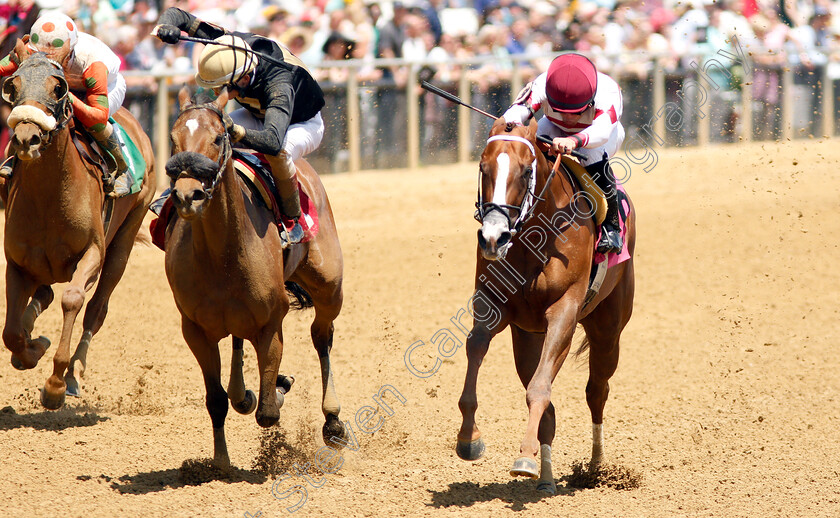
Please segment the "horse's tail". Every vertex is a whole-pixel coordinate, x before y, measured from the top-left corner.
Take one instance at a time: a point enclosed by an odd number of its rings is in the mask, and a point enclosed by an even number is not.
[[[589,350],[590,346],[590,342],[588,337],[584,336],[577,348],[573,353],[573,357],[577,360],[585,353]]]
[[[299,310],[312,307],[314,306],[311,295],[302,287],[298,284],[294,282],[285,282],[285,288],[287,292],[292,300],[290,306],[292,309]]]

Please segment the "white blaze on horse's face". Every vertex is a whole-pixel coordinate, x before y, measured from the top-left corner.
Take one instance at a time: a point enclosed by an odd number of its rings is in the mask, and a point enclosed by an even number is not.
[[[483,258],[489,260],[499,260],[504,258],[511,245],[511,234],[509,226],[509,220],[497,209],[487,214],[482,221],[482,226],[479,232],[479,244]],[[493,188],[492,203],[502,206],[508,204],[507,200],[508,180],[510,176],[510,156],[506,153],[500,153],[496,158],[496,176]]]
[[[507,182],[510,171],[510,156],[506,153],[500,153],[497,157],[497,174],[494,189],[493,198],[493,202],[500,205],[506,204]]]
[[[195,119],[191,119],[185,122],[185,124],[189,130],[191,137],[194,133],[198,129],[199,125],[198,121]]]

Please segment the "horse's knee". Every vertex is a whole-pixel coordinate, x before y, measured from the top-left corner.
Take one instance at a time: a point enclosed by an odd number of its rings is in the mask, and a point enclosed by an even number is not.
[[[551,403],[550,399],[551,393],[551,388],[550,384],[538,382],[533,384],[533,381],[526,391],[526,401],[529,407],[535,406],[539,406],[547,409]]]
[[[84,303],[85,294],[83,289],[71,286],[66,289],[62,296],[61,304],[63,312],[78,312]]]

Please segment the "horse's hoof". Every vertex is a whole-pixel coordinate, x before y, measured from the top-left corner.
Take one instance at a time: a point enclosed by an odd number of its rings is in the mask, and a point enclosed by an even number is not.
[[[249,390],[246,390],[244,399],[238,403],[231,403],[231,405],[238,414],[247,415],[255,411],[257,404],[257,399],[253,391]]]
[[[340,444],[340,442],[334,441],[331,439],[344,439],[346,438],[344,425],[343,425],[336,415],[330,414],[322,428],[322,435],[325,445]]]
[[[80,390],[78,381],[73,377],[65,377],[65,382],[66,386],[65,395],[73,397],[80,397]]]
[[[542,481],[538,483],[537,488],[538,491],[551,495],[556,495],[556,485],[554,481]]]
[[[285,397],[284,399],[284,394],[279,387],[278,389],[277,387],[275,394],[276,394],[276,398],[278,409],[282,407],[284,403]]]
[[[520,457],[514,461],[513,466],[510,471],[510,475],[515,477],[518,476],[522,476],[537,479],[539,476],[537,463],[535,459],[528,457]]]
[[[276,381],[276,386],[277,390],[281,390],[284,394],[289,392],[295,381],[295,377],[281,374],[278,374]]]
[[[65,401],[65,393],[61,392],[58,396],[54,395],[50,395],[46,390],[42,389],[40,399],[43,406],[47,409],[52,410],[56,410],[60,409],[63,405]]]
[[[18,357],[13,355],[11,358],[11,365],[17,370],[24,371],[22,370],[27,370],[27,366],[26,368]]]
[[[458,440],[456,447],[456,453],[462,460],[473,461],[480,459],[485,452],[485,445],[483,439],[479,437],[479,438],[469,442]]]

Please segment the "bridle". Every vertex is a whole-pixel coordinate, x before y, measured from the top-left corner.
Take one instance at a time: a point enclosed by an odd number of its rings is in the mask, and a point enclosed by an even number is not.
[[[55,119],[55,126],[50,129],[45,128],[35,120],[24,117],[15,123],[15,126],[21,122],[29,122],[37,124],[41,129],[44,135],[42,146],[48,145],[55,134],[64,129],[73,118],[72,104],[70,101],[69,90],[62,66],[56,61],[49,58],[43,53],[38,52],[31,55],[23,61],[16,72],[5,81],[11,81],[16,77],[26,75],[26,81],[22,83],[22,91],[18,93],[17,98],[12,101],[7,94],[4,82],[3,98],[12,105],[13,110],[27,101],[36,101],[45,107]],[[55,99],[41,94],[40,90],[35,90],[39,95],[26,95],[31,88],[42,88],[47,75],[59,77],[65,86],[63,94]],[[43,61],[49,63],[56,70],[44,71],[39,68],[34,68]],[[29,83],[34,83],[36,87],[29,87]],[[37,77],[41,75],[46,77]]]
[[[525,138],[513,135],[495,135],[486,140],[488,144],[495,141],[507,141],[518,142],[526,145],[530,151],[533,158],[530,166],[525,172],[528,184],[527,190],[520,205],[499,204],[492,202],[486,202],[482,201],[481,180],[481,173],[479,173],[479,180],[478,199],[476,203],[477,210],[474,218],[480,222],[489,214],[494,211],[500,212],[507,220],[509,230],[513,236],[520,231],[522,226],[531,218],[538,202],[545,200],[544,195],[549,186],[557,168],[552,168],[552,170],[538,196],[536,193],[536,185],[537,155],[533,143]],[[518,215],[515,221],[511,220],[510,210],[516,210]]]
[[[179,119],[188,111],[197,110],[209,110],[219,117],[225,128],[223,135],[222,152],[211,173],[205,174],[188,173],[189,163],[199,157],[203,157],[212,162],[209,158],[194,152],[180,152],[170,158],[166,166],[166,174],[170,179],[173,186],[176,180],[183,177],[190,177],[198,179],[203,183],[207,180],[211,180],[210,184],[203,189],[208,200],[211,198],[226,166],[232,155],[232,146],[228,130],[233,124],[230,116],[210,102],[206,104],[194,104],[182,109]]]

